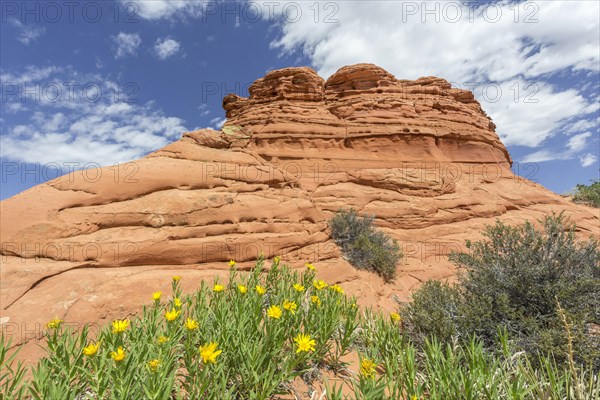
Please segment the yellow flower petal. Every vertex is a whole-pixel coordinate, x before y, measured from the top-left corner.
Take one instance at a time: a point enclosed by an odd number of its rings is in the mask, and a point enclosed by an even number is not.
[[[115,334],[121,333],[125,331],[129,326],[131,322],[127,319],[123,319],[125,320],[114,320],[112,323],[112,333]]]
[[[306,334],[299,334],[294,338],[294,342],[296,343],[296,353],[305,352],[311,352],[315,350],[316,345],[316,341],[313,339],[311,339],[310,335]]]
[[[111,358],[116,362],[120,362],[121,361],[125,358],[126,354],[121,346],[119,346],[117,350],[110,353]]]
[[[212,363],[216,363],[216,359],[222,352],[221,350],[217,350],[218,344],[214,342],[211,342],[200,347],[199,349],[201,358],[205,364]]]
[[[165,318],[168,322],[172,322],[173,321],[180,315],[181,311],[179,310],[171,309],[170,311],[166,311],[165,314]]]
[[[90,357],[96,354],[100,346],[100,342],[97,343],[91,342],[89,345],[83,348],[83,354],[86,356]]]
[[[267,311],[267,315],[271,318],[275,319],[279,319],[282,315],[282,311],[280,307],[275,305],[271,305],[268,309]]]
[[[256,292],[260,295],[264,295],[266,293],[266,289],[262,286],[260,285],[256,285],[255,290],[256,288]]]
[[[221,292],[225,290],[225,287],[223,285],[219,284],[215,284],[213,288],[213,291],[219,293],[217,292]]]
[[[185,323],[186,329],[192,331],[190,330],[194,330],[198,328],[198,322],[193,319],[189,317],[188,317]]]

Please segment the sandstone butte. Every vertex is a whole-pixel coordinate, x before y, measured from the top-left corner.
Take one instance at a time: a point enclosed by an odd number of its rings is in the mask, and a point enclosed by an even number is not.
[[[236,260],[240,269],[250,268],[261,251],[269,258],[279,255],[294,268],[304,268],[305,261],[314,263],[321,278],[341,285],[349,294],[358,296],[360,304],[393,311],[396,299],[409,300],[411,292],[427,279],[451,279],[457,270],[445,257],[450,251],[464,249],[465,239],[478,240],[485,225],[499,219],[513,225],[563,211],[577,226],[580,237],[598,236],[600,225],[598,210],[575,204],[527,179],[534,169],[522,170],[519,177],[511,172],[511,158],[495,131],[495,126],[471,92],[453,88],[446,80],[428,76],[412,81],[400,80],[376,65],[360,64],[341,68],[326,81],[310,68],[287,68],[270,72],[250,86],[248,99],[231,94],[222,99],[228,120],[220,131],[206,129],[184,133],[181,139],[138,160],[115,167],[75,172],[39,185],[1,202],[1,328],[18,343],[27,343],[20,357],[33,361],[44,352],[37,345],[45,322],[56,316],[73,325],[79,323],[106,323],[112,319],[132,315],[151,302],[151,293],[157,289],[170,296],[170,277],[180,274],[185,291],[192,292],[201,281],[227,277],[229,259]],[[373,273],[357,270],[348,264],[330,238],[326,221],[341,207],[352,207],[362,213],[376,215],[376,226],[397,239],[406,256],[398,266],[398,278],[389,285]]]

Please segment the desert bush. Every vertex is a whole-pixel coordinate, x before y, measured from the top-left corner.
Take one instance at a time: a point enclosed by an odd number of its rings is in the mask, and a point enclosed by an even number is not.
[[[332,218],[329,223],[333,240],[340,247],[345,258],[355,267],[375,272],[381,276],[388,282],[396,277],[396,267],[402,256],[400,249],[396,241],[382,232],[375,229],[372,225],[374,216],[360,216],[353,208],[347,211],[340,209]]]
[[[421,341],[425,336],[434,335],[439,339],[448,341],[449,337],[467,338],[476,334],[488,347],[494,344],[499,326],[505,328],[518,347],[532,355],[551,354],[561,363],[567,360],[567,336],[557,307],[561,304],[570,323],[575,361],[579,363],[593,363],[596,370],[600,368],[599,336],[588,333],[591,326],[600,324],[600,252],[597,241],[592,239],[581,242],[576,241],[573,227],[561,214],[549,216],[540,222],[541,229],[537,229],[529,222],[515,228],[498,221],[484,230],[485,240],[467,244],[468,252],[451,254],[450,258],[461,270],[457,286],[428,283],[414,294],[415,302],[405,305],[407,324],[413,335]]]
[[[573,192],[573,196],[572,198],[574,202],[589,205],[595,207],[600,207],[600,181],[595,181],[590,185],[578,184]]]
[[[405,321],[405,326],[417,344],[423,344],[428,337],[434,337],[442,343],[451,343],[454,338],[462,333],[462,295],[457,286],[434,280],[428,280],[413,295],[411,302],[406,305],[402,313]]]
[[[479,339],[474,338],[464,343],[445,344],[435,338],[426,340],[421,348],[414,347],[404,334],[400,314],[366,311],[360,312],[354,298],[347,297],[340,286],[328,284],[315,277],[315,268],[311,263],[300,273],[289,269],[275,258],[267,273],[263,268],[263,260],[259,259],[253,272],[241,275],[233,267],[227,282],[202,283],[196,292],[183,296],[179,276],[156,287],[165,290],[171,284],[171,297],[158,291],[148,294],[148,304],[136,318],[112,321],[93,337],[87,328],[76,333],[60,320],[51,320],[46,327],[46,345],[48,352],[33,369],[30,379],[23,380],[23,370],[12,356],[6,357],[9,342],[0,337],[0,399],[112,399],[275,400],[280,393],[298,399],[364,399],[373,400],[520,399],[592,399],[600,394],[599,379],[588,370],[576,371],[556,365],[551,358],[543,358],[543,368],[533,367],[522,353],[517,353],[511,348],[505,332],[498,339],[502,353],[489,352]],[[336,381],[345,381],[345,392],[322,376],[324,371],[339,372]],[[301,392],[293,383],[303,379],[310,389]],[[355,368],[341,358],[356,360]],[[314,389],[325,386],[326,395]]]

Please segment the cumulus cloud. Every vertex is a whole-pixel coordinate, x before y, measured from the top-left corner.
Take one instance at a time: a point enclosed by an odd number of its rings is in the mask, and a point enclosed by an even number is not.
[[[564,160],[570,158],[567,154],[559,152],[555,152],[548,150],[541,150],[534,152],[527,155],[521,160],[521,163],[535,163],[551,161],[558,160]]]
[[[17,19],[13,18],[9,19],[11,25],[17,29],[18,31],[17,35],[15,36],[18,41],[25,45],[28,45],[35,41],[44,34],[45,34],[46,30],[43,26],[32,25],[28,25],[23,23]]]
[[[185,17],[189,16],[196,17],[202,14],[202,11],[208,6],[206,0],[122,0],[120,1],[126,4],[133,4],[136,12],[142,19],[153,20],[166,19],[176,17]]]
[[[204,103],[198,106],[198,110],[200,110],[200,117],[204,117],[210,114],[212,112],[206,108],[208,108],[208,104]]]
[[[227,120],[227,118],[220,117],[216,117],[212,119],[211,119],[209,125],[210,123],[210,127],[212,127],[215,129],[221,129]]]
[[[572,136],[569,140],[567,144],[568,148],[571,150],[576,152],[585,149],[587,146],[587,139],[592,136],[590,132],[586,132],[584,133]]]
[[[117,59],[124,58],[128,56],[135,56],[137,53],[137,51],[142,42],[140,35],[136,33],[125,33],[121,32],[116,36],[111,36],[112,40],[116,46],[115,51],[115,58]]]
[[[597,87],[594,98],[588,98],[590,85],[582,85],[567,89],[556,87],[554,78],[578,76],[580,81],[595,79],[600,69],[600,3],[587,1],[517,2],[510,0],[491,2],[440,2],[374,1],[369,2],[341,1],[315,4],[295,1],[240,3],[235,11],[236,27],[241,18],[258,15],[265,21],[274,22],[277,28],[271,46],[283,53],[300,53],[309,58],[321,76],[326,78],[342,66],[362,62],[376,63],[402,79],[411,79],[431,75],[443,77],[459,87],[474,88],[475,95],[496,124],[498,133],[505,144],[539,148],[557,134],[573,135],[584,132],[596,124],[592,114],[598,110]],[[223,12],[224,8],[217,2],[153,0],[137,0],[136,5],[142,18],[153,20],[177,17],[203,18]],[[490,95],[496,88],[500,89],[500,96]]]
[[[553,151],[546,149],[536,151],[525,156],[521,161],[525,163],[530,162],[542,162],[558,160],[566,160],[575,158],[579,152],[583,151],[589,147],[588,139],[592,137],[591,132],[585,132],[570,137],[560,151]],[[582,166],[586,167],[593,164],[596,161],[597,157],[589,153],[579,157]]]
[[[3,123],[0,140],[1,156],[10,160],[25,162],[58,163],[71,163],[109,165],[138,158],[175,140],[187,130],[182,119],[166,115],[152,103],[140,104],[135,99],[122,95],[131,91],[125,90],[122,84],[108,80],[99,74],[85,74],[68,67],[27,67],[23,73],[3,73],[2,78],[7,77],[29,83],[27,89],[32,95],[24,97],[18,94],[7,97],[8,108],[15,104],[23,104],[31,110],[31,117],[26,121],[11,125]],[[36,90],[43,90],[50,83],[60,86],[60,82],[69,82],[69,91],[64,87],[52,95],[52,102],[43,95],[34,95]],[[96,92],[90,93],[89,87],[94,87]]]
[[[7,84],[21,85],[36,81],[42,81],[52,75],[63,71],[63,67],[51,66],[41,67],[30,65],[23,68],[23,72],[18,73],[4,72],[0,73],[0,80],[2,80],[5,88]]]
[[[593,80],[600,68],[600,22],[598,18],[600,3],[583,1],[515,2],[506,0],[492,3],[470,2],[337,1],[326,10],[322,4],[318,16],[311,3],[283,2],[279,10],[283,11],[287,3],[287,14],[279,17],[281,33],[270,45],[284,53],[301,52],[310,59],[321,76],[328,77],[343,65],[365,62],[378,64],[401,79],[411,79],[431,75],[440,76],[463,88],[474,86],[475,95],[496,123],[498,133],[506,144],[537,147],[569,126],[589,124],[585,119],[597,110],[596,99],[588,99],[577,89],[558,89],[551,80],[557,75],[590,74]],[[502,93],[501,97],[488,96],[482,91],[491,85],[500,86]],[[265,5],[262,16],[268,15]]]
[[[587,167],[592,165],[596,163],[597,159],[598,159],[597,156],[590,153],[587,153],[587,154],[581,157],[580,158],[580,162],[582,166],[583,167]]]
[[[181,46],[179,42],[170,38],[159,38],[156,42],[154,49],[155,53],[159,59],[164,60],[174,55],[180,51]]]

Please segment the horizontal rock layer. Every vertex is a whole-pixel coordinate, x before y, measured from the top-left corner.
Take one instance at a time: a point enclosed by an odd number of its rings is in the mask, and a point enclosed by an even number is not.
[[[222,102],[228,118],[221,132],[206,130],[185,133],[181,139],[141,159],[123,165],[84,172],[78,171],[35,187],[0,203],[0,221],[2,265],[0,272],[0,315],[3,329],[19,343],[29,341],[23,356],[32,359],[40,354],[32,339],[41,336],[42,324],[55,316],[70,322],[99,322],[132,314],[148,303],[154,289],[170,295],[170,276],[181,275],[185,291],[193,291],[201,280],[225,279],[230,258],[236,260],[240,269],[250,268],[260,251],[268,257],[281,255],[284,261],[299,269],[308,261],[314,262],[322,279],[339,284],[350,294],[357,295],[361,304],[393,309],[396,299],[405,299],[426,279],[451,279],[456,269],[446,259],[448,252],[463,249],[465,239],[477,240],[483,227],[498,218],[512,225],[563,210],[578,226],[580,237],[598,234],[600,224],[597,210],[574,204],[527,179],[512,174],[510,157],[495,133],[495,127],[470,92],[453,88],[443,79],[429,77],[411,81],[398,80],[377,66],[363,64],[342,68],[326,81],[309,68],[288,68],[269,73],[252,85],[248,99],[229,94]],[[376,217],[376,225],[399,241],[404,253],[396,281],[385,285],[378,276],[351,268],[329,237],[327,221],[337,209],[349,207]]]

